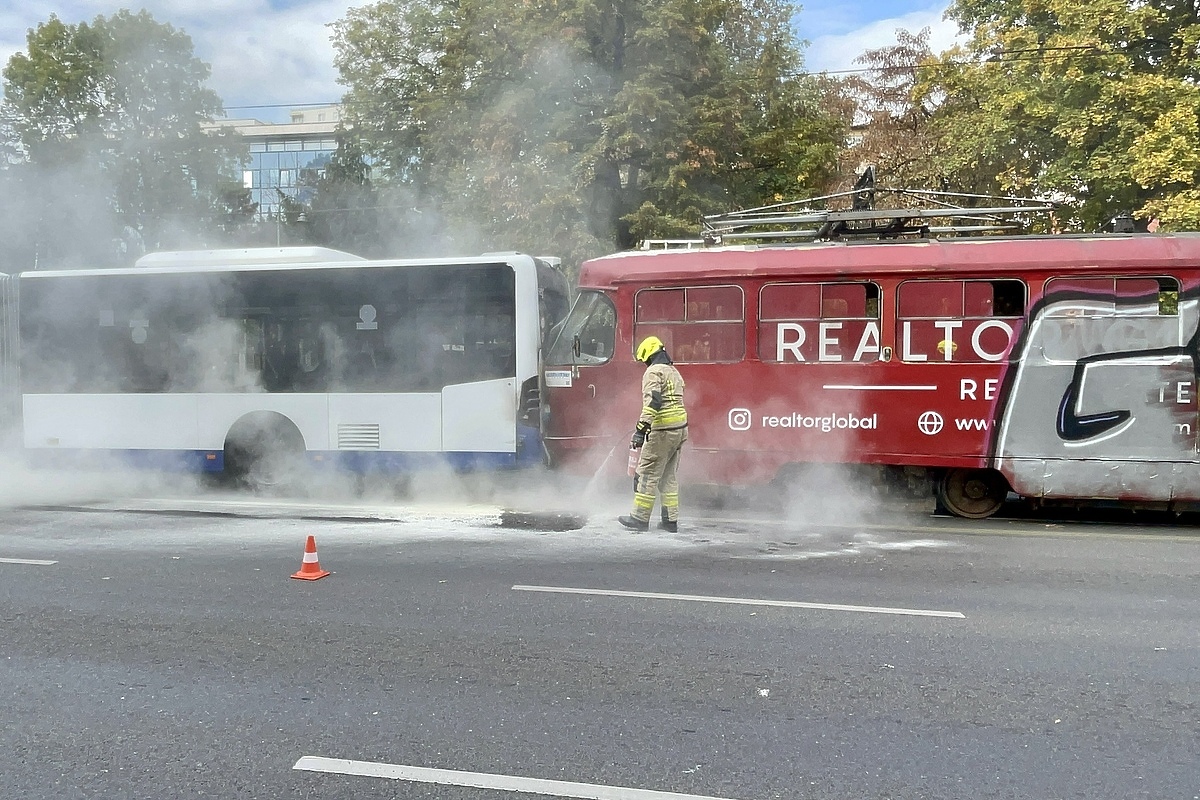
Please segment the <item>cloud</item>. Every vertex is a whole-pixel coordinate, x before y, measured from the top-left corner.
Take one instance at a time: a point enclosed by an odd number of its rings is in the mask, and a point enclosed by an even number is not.
[[[182,30],[192,38],[197,57],[211,66],[209,85],[222,99],[230,117],[252,117],[271,122],[287,121],[289,107],[339,101],[345,89],[337,83],[329,24],[343,18],[349,9],[363,3],[344,0],[143,0],[129,8],[146,8],[156,20]],[[815,0],[806,4],[797,19],[799,36],[812,41],[805,55],[809,71],[832,71],[856,68],[852,61],[866,50],[894,43],[898,27],[915,32],[931,26],[934,51],[948,47],[954,40],[956,26],[941,19],[946,3],[908,12],[914,0],[874,0],[867,4],[849,4],[841,0]],[[55,15],[70,25],[115,13],[118,7],[109,0],[26,0],[0,9],[0,63],[6,63],[14,53],[25,50],[25,33]],[[887,18],[868,21],[884,14]]]
[[[896,44],[896,30],[903,29],[915,33],[927,27],[931,29],[930,46],[935,53],[944,51],[960,40],[956,23],[944,19],[945,3],[932,7],[878,20],[841,33],[830,33],[811,38],[811,43],[805,52],[805,66],[809,72],[835,72],[862,69],[854,60],[869,50]]]
[[[258,16],[255,25],[239,25],[232,29],[207,29],[201,38],[195,35],[198,55],[203,50],[208,56],[200,56],[212,65],[211,87],[220,93],[232,117],[255,116],[268,122],[286,118],[287,109],[235,108],[250,105],[291,105],[338,102],[345,90],[337,84],[329,24],[343,17],[350,6],[343,2],[324,1],[300,4],[287,9]]]
[[[144,0],[131,8],[145,8],[159,23],[167,23],[191,36],[197,57],[212,66],[208,87],[217,92],[233,117],[256,117],[265,121],[286,121],[288,106],[339,101],[344,90],[336,80],[329,24],[344,17],[349,8],[359,4],[339,0]],[[99,0],[67,0],[63,2],[27,1],[0,11],[0,63],[6,63],[14,53],[25,50],[27,31],[48,20],[53,13],[67,24],[93,21],[98,15],[111,16],[119,7]]]

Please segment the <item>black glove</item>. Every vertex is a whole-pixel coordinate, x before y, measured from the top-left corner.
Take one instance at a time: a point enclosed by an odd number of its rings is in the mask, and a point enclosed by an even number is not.
[[[651,427],[649,423],[640,420],[637,424],[635,431],[631,440],[631,449],[638,449],[642,447],[649,432]]]

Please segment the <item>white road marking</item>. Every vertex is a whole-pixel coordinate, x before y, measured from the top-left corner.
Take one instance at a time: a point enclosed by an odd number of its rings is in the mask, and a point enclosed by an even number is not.
[[[59,563],[54,560],[27,559],[11,558],[0,558],[0,563],[35,565],[47,566]]]
[[[935,610],[820,603],[793,601],[662,593],[546,586],[514,585],[511,589],[518,591],[595,595],[649,599],[676,600],[725,604],[777,607],[899,615],[965,619],[965,615],[959,612]]]
[[[297,761],[293,769],[388,779],[555,796],[588,800],[731,800],[725,798],[554,780],[401,765],[311,756],[304,756]]]

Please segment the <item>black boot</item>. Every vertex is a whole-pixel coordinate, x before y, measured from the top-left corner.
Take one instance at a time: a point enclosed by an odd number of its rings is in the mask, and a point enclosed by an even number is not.
[[[649,522],[637,518],[632,516],[620,516],[617,521],[623,526],[628,529],[636,531],[648,531],[649,527]]]
[[[663,530],[673,533],[678,532],[678,525],[677,521],[673,521],[668,518],[665,512],[661,515],[661,519],[658,527]]]

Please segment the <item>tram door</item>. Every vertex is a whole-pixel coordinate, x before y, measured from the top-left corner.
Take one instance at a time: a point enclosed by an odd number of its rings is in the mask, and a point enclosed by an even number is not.
[[[580,294],[564,322],[560,325],[546,356],[545,382],[549,411],[543,434],[557,461],[581,459],[586,462],[604,458],[611,445],[605,437],[613,430],[613,415],[620,414],[628,418],[628,406],[622,406],[620,392],[626,387],[619,374],[624,366],[616,356],[616,312],[612,300],[602,292],[585,291]]]

